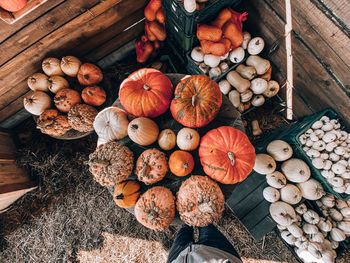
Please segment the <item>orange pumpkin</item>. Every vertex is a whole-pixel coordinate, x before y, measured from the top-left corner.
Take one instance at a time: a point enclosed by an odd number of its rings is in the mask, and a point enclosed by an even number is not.
[[[117,184],[113,194],[115,203],[120,207],[124,208],[128,208],[133,206],[135,205],[140,194],[140,185],[137,181],[133,180],[128,180]]]
[[[101,88],[97,86],[90,86],[85,88],[84,88],[82,92],[82,98],[84,102],[90,105],[95,106],[99,106],[103,104],[106,100],[106,92]]]
[[[171,172],[177,176],[185,176],[192,172],[192,171],[194,167],[194,160],[192,156],[189,152],[177,150],[172,153],[169,158],[169,168]]]
[[[173,92],[173,87],[171,81],[161,72],[155,69],[149,68],[143,68],[133,73],[121,83],[119,94],[120,101],[127,112],[139,117],[149,117],[153,118],[158,116],[165,112],[169,107],[170,102]]]
[[[86,86],[89,85],[93,85],[97,84],[102,81],[103,77],[103,74],[99,67],[91,63],[85,63],[80,66],[80,67],[77,75],[79,83]]]
[[[215,118],[219,111],[222,103],[222,96],[218,84],[205,75],[193,75],[193,76],[183,79],[177,86],[175,90],[175,96],[171,103],[170,109],[174,119],[185,126],[190,127],[201,127],[206,125],[212,121]]]
[[[254,167],[256,157],[254,148],[245,134],[239,130],[229,126],[223,126],[210,131],[202,137],[199,149],[199,157],[205,173],[215,180],[224,184],[234,184],[245,180]]]
[[[14,12],[18,11],[26,6],[27,2],[27,0],[0,0],[0,7],[10,12]]]

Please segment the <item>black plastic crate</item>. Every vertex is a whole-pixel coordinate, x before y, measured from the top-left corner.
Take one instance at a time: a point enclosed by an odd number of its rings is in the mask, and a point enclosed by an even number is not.
[[[184,7],[182,3],[177,0],[162,0],[162,5],[165,13],[166,23],[169,23],[169,18],[176,22],[182,32],[186,35],[193,35],[196,30],[196,25],[199,23],[207,22],[215,19],[217,15],[223,8],[238,5],[242,0],[213,0],[208,3],[206,7],[201,10],[197,10],[191,13],[187,12]]]

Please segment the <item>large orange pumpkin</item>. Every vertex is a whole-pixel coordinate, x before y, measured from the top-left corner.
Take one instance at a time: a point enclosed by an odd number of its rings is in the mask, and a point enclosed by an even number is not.
[[[215,118],[219,111],[222,103],[222,96],[218,84],[205,75],[195,75],[184,79],[178,84],[175,90],[175,96],[171,103],[170,109],[174,119],[185,126],[190,127],[201,127],[206,125],[212,121]]]
[[[139,117],[157,117],[163,113],[168,109],[173,92],[173,87],[171,81],[161,72],[155,69],[147,68],[143,68],[133,73],[121,83],[119,94],[120,101],[127,112]]]
[[[27,0],[0,0],[0,7],[10,12],[14,12],[18,11],[26,6],[27,2]]]
[[[234,184],[245,180],[254,167],[255,159],[255,149],[245,134],[239,130],[229,126],[223,126],[210,131],[202,137],[199,149],[199,157],[205,173],[215,180],[224,184]]]

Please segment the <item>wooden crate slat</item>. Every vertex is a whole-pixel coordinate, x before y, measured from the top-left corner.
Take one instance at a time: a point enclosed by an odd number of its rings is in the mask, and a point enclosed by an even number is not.
[[[328,8],[337,16],[347,25],[349,26],[350,24],[350,8],[349,1],[347,0],[323,0],[323,1]]]
[[[25,194],[37,188],[35,185],[34,187],[32,187],[25,189],[18,190],[7,193],[0,194],[0,213],[4,212],[5,211],[1,211],[13,203]]]
[[[24,183],[30,181],[30,180],[24,169],[17,168],[19,169],[15,172],[1,172],[0,175],[0,186],[2,186],[20,183]]]
[[[249,195],[257,188],[263,183],[265,182],[265,177],[258,174],[253,171],[246,179],[235,188],[230,197],[226,202],[232,209]]]
[[[266,216],[258,223],[250,229],[248,230],[253,236],[256,240],[259,240],[267,234],[265,233],[268,233],[272,231],[276,226],[276,222],[270,217],[272,216]]]
[[[267,216],[269,215],[269,209],[270,203],[265,200],[262,200],[257,206],[242,218],[240,219],[241,221],[247,229],[251,229],[261,221]]]

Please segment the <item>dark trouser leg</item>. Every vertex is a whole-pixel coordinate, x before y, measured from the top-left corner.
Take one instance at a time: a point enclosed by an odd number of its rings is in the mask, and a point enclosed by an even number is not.
[[[199,227],[199,239],[197,243],[195,244],[201,244],[217,248],[229,253],[239,258],[241,258],[240,257],[233,246],[226,238],[222,233],[211,224],[211,225],[204,227]]]
[[[175,239],[169,252],[167,263],[169,263],[177,258],[180,253],[186,248],[193,243],[194,239],[193,238],[193,228],[189,226],[184,224],[177,234]]]

